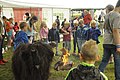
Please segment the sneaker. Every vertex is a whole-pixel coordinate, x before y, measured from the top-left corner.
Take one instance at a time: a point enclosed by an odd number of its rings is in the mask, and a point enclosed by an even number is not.
[[[2,53],[5,53],[5,49],[3,47],[2,49]]]
[[[0,65],[4,65],[5,64],[1,59],[0,61]]]
[[[4,59],[3,58],[2,62],[7,63],[8,61]]]

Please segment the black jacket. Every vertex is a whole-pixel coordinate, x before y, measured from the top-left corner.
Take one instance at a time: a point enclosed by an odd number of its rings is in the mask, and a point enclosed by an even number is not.
[[[88,66],[78,65],[78,67],[71,70],[65,80],[106,80],[104,78],[100,73],[100,71],[93,66]]]
[[[56,41],[60,42],[60,38],[58,29],[53,29],[53,28],[49,30],[48,36],[48,40],[51,41]]]

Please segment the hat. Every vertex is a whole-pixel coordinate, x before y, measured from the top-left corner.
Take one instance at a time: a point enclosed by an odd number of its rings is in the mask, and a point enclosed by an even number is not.
[[[27,12],[24,14],[27,16],[29,16],[29,13]]]
[[[120,0],[118,0],[117,5],[116,3],[116,7],[120,7]]]
[[[114,8],[114,6],[110,4],[105,7],[110,11],[112,11]]]
[[[32,19],[38,21],[38,18],[35,16],[33,16]]]

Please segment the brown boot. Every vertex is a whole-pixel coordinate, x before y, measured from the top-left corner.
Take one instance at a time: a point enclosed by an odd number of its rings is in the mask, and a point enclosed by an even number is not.
[[[4,65],[5,64],[1,59],[0,61],[0,65]]]

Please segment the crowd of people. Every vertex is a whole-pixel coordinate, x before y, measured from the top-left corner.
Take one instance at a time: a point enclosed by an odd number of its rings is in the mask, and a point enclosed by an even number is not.
[[[101,34],[101,32],[98,26],[98,24],[99,18],[97,21],[93,18],[92,20],[91,14],[86,10],[84,10],[83,14],[80,18],[76,18],[68,22],[66,18],[65,18],[61,25],[60,24],[59,16],[57,16],[57,19],[53,22],[51,30],[50,28],[49,30],[48,26],[45,21],[41,21],[39,32],[39,42],[36,42],[35,37],[36,28],[35,24],[38,20],[37,16],[33,15],[31,17],[29,13],[25,13],[26,17],[26,20],[22,22],[19,23],[15,22],[14,24],[14,19],[12,18],[7,19],[4,15],[0,21],[0,51],[0,65],[2,65],[8,62],[8,61],[3,58],[4,49],[6,51],[12,46],[14,46],[13,54],[12,63],[13,72],[15,76],[15,80],[46,80],[48,79],[49,67],[52,60],[54,54],[52,48],[49,44],[54,42],[56,49],[55,57],[60,55],[59,51],[58,46],[61,40],[62,39],[63,39],[62,44],[63,42],[63,48],[67,49],[69,53],[71,52],[71,48],[74,48],[73,49],[73,53],[72,51],[71,55],[76,56],[80,56],[81,62],[79,66],[78,64],[78,67],[71,70],[65,80],[108,80],[108,78],[103,74],[104,70],[108,63],[110,59],[112,54],[113,54],[115,66],[115,80],[120,80],[120,68],[119,70],[120,62],[120,29],[120,0],[118,0],[118,1],[115,8],[111,5],[106,6],[106,12],[104,26],[104,41],[103,46],[104,50],[103,57],[98,69],[95,68],[94,63],[99,59],[98,48],[98,44],[100,43],[99,38]],[[73,40],[73,47],[71,46],[72,38]],[[7,39],[7,44],[5,44],[5,39]],[[77,45],[78,52],[76,52],[76,47]],[[64,35],[61,38],[60,35]],[[42,71],[42,69],[44,70],[46,71]],[[46,66],[44,65],[49,64]],[[48,72],[47,74],[45,73]],[[45,76],[47,77],[42,77]]]

